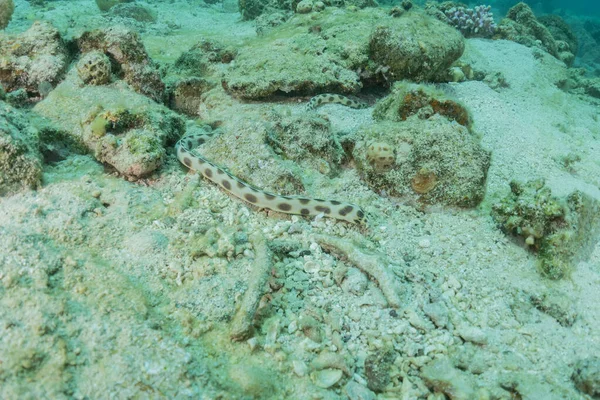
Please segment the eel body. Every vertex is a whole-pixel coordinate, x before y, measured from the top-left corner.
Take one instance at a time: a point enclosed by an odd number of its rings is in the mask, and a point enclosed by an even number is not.
[[[357,224],[366,224],[366,219],[365,213],[359,206],[349,203],[332,200],[317,199],[299,196],[287,196],[270,193],[244,182],[227,171],[200,155],[195,149],[210,139],[212,135],[202,134],[185,136],[176,143],[176,151],[179,161],[187,167],[200,173],[205,177],[236,197],[257,207],[284,213],[301,215],[310,217],[320,215],[346,221]]]
[[[320,106],[325,104],[334,103],[341,104],[348,107],[356,109],[361,109],[369,107],[369,105],[365,103],[354,100],[341,95],[335,94],[321,94],[311,98],[311,99],[307,104],[307,109],[313,110]]]

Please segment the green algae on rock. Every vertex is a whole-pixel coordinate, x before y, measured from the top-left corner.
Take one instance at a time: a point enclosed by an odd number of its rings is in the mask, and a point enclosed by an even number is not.
[[[485,183],[491,155],[480,147],[479,141],[467,128],[438,114],[433,114],[422,120],[416,115],[409,117],[403,122],[382,121],[362,129],[352,153],[362,179],[375,191],[382,191],[393,196],[417,196],[419,200],[427,204],[438,204],[465,207],[474,207],[482,200],[485,192]],[[394,161],[386,164],[386,168],[381,168],[378,164],[371,161],[370,148],[373,143],[384,143],[393,150]]]
[[[521,238],[529,248],[536,252],[541,274],[551,279],[560,279],[568,276],[572,272],[577,261],[588,258],[600,237],[600,202],[579,191],[574,192],[562,199],[552,195],[550,188],[546,186],[544,180],[538,179],[523,184],[515,181],[510,182],[511,193],[492,207],[492,216],[501,229],[507,233]]]
[[[412,12],[400,18],[394,18],[381,9],[367,8],[359,11],[339,10],[325,10],[319,14],[297,15],[285,23],[273,28],[260,37],[249,42],[239,53],[234,66],[224,75],[223,84],[230,93],[245,99],[260,99],[279,94],[300,95],[328,92],[339,93],[357,93],[365,83],[387,85],[391,81],[403,79],[428,80],[438,80],[462,53],[464,47],[462,35],[453,28],[422,13]]]
[[[391,93],[383,99],[378,102],[373,112],[373,117],[378,120],[404,121],[409,117],[419,113],[421,118],[427,118],[427,115],[439,114],[468,128],[471,126],[471,117],[465,106],[451,99],[440,90],[436,90],[433,86],[413,84],[409,82],[396,82]]]
[[[15,8],[13,0],[0,0],[0,29],[4,29],[9,23],[11,19]]]
[[[39,140],[38,131],[29,122],[27,116],[0,100],[0,196],[10,194],[26,188],[37,188],[41,183],[42,159],[39,149]]]
[[[183,119],[165,107],[155,103],[146,97],[131,91],[118,82],[113,85],[95,86],[82,86],[74,70],[48,97],[36,105],[34,110],[54,123],[61,132],[78,146],[84,148],[95,156],[98,161],[109,164],[122,174],[133,179],[148,175],[162,164],[166,153],[164,146],[180,137],[186,129]],[[67,108],[70,113],[63,113]]]
[[[118,76],[125,81],[137,92],[149,97],[157,102],[162,103],[165,99],[165,85],[162,80],[157,66],[149,56],[138,33],[122,26],[115,26],[84,32],[76,41],[79,51],[83,54],[94,51],[98,51],[108,56],[114,64],[118,65]]]
[[[66,44],[62,40],[59,31],[47,22],[36,22],[26,31],[17,35],[0,34],[0,83],[8,93],[22,88],[31,96],[39,96],[40,85],[47,83],[54,85],[61,79],[68,67],[70,59]]]

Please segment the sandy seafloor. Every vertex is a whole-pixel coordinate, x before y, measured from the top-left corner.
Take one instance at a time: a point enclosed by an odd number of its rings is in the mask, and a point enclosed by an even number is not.
[[[448,353],[459,366],[448,379],[457,385],[457,398],[586,399],[570,380],[575,362],[600,352],[600,244],[588,260],[579,263],[569,279],[551,282],[538,274],[534,256],[498,230],[488,213],[492,203],[508,193],[510,179],[545,178],[555,194],[564,196],[577,188],[600,200],[600,107],[592,99],[563,92],[553,84],[566,68],[551,56],[534,57],[534,50],[511,42],[470,39],[464,56],[481,70],[502,72],[510,86],[496,92],[479,80],[443,86],[469,108],[484,148],[492,152],[485,201],[475,210],[432,208],[423,211],[365,188],[350,169],[333,182],[316,182],[313,195],[345,197],[364,206],[372,218],[367,230],[326,219],[309,220],[254,210],[181,167],[171,151],[168,162],[150,179],[135,184],[112,175],[89,156],[75,155],[45,169],[43,188],[0,199],[0,247],[4,264],[0,268],[0,399],[250,398],[309,399],[372,398],[363,392],[369,378],[364,367],[366,357],[393,349],[396,357],[390,368],[391,382],[378,399],[444,398],[430,393],[418,372],[423,365]],[[240,22],[238,14],[189,2],[160,2],[159,21],[140,33],[152,58],[168,63],[204,36],[235,44],[255,35],[252,23]],[[249,341],[231,342],[229,327],[253,273],[255,254],[251,238],[257,232],[270,243],[299,243],[304,252],[271,261],[270,293],[262,299],[257,316],[257,329]],[[378,285],[358,269],[321,249],[314,239],[320,233],[353,242],[357,249],[377,255],[401,280],[399,310],[389,308]],[[91,1],[53,1],[54,10],[33,9],[20,0],[9,31],[23,30],[36,18],[48,19],[66,35],[108,24]],[[334,130],[349,131],[370,121],[370,110],[352,110],[329,104],[318,111],[330,117]],[[533,306],[531,298],[546,296],[564,318],[576,318],[570,327]],[[255,104],[241,106],[233,99],[226,109],[257,113],[269,107],[292,107],[294,113],[303,112],[303,105]],[[571,152],[581,156],[568,172],[559,160]],[[424,304],[436,303],[435,324],[423,311]],[[205,226],[212,241],[194,233]],[[331,388],[325,388],[328,379],[337,380]]]

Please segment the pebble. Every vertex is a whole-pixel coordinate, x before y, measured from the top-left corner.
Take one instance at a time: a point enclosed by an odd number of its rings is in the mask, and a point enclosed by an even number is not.
[[[484,345],[488,343],[488,339],[486,334],[481,328],[466,326],[457,328],[457,332],[460,337],[466,341],[476,344]]]
[[[423,311],[431,320],[438,328],[443,328],[447,326],[449,319],[448,309],[444,304],[440,302],[434,303],[428,303],[423,306]]]
[[[344,390],[349,400],[375,400],[376,398],[375,393],[366,387],[352,380],[345,385]]]
[[[340,369],[327,368],[322,370],[311,372],[311,377],[315,385],[322,388],[329,388],[333,386],[339,382],[342,377],[343,373]]]
[[[389,384],[391,380],[390,371],[394,361],[394,353],[390,351],[378,351],[366,357],[364,364],[364,369],[367,382],[367,387],[375,392],[382,392]]]

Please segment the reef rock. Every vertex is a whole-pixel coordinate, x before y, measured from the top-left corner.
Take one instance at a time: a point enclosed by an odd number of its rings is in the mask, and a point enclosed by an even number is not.
[[[6,28],[12,17],[14,10],[14,4],[13,0],[0,0],[0,29]]]
[[[10,194],[26,188],[36,188],[41,182],[41,156],[39,149],[38,131],[29,124],[27,116],[0,100],[0,196]]]
[[[481,148],[477,139],[467,128],[438,114],[434,114],[426,119],[421,119],[415,114],[402,123],[383,121],[363,129],[359,134],[360,138],[356,143],[352,154],[363,179],[368,185],[378,192],[382,191],[393,196],[415,196],[424,203],[471,207],[475,206],[482,200],[485,190],[485,183],[491,155]],[[395,162],[384,171],[369,161],[369,147],[374,143],[383,142],[393,148]]]
[[[165,98],[165,87],[157,67],[148,55],[139,35],[135,32],[121,26],[115,26],[102,29],[84,32],[76,41],[81,53],[85,54],[92,51],[98,51],[107,55],[114,64],[119,66],[117,71],[120,78],[127,82],[132,89],[158,102],[163,102]]]
[[[522,2],[509,9],[506,18],[502,20],[498,26],[498,37],[509,40],[531,47],[538,47],[555,57],[563,61],[568,65],[571,65],[574,59],[574,55],[577,49],[573,48],[575,44],[572,40],[564,41],[562,36],[558,40],[554,37],[549,28],[537,19],[529,6]],[[546,23],[550,26],[554,26],[553,30],[557,32],[555,21],[551,23],[549,19],[545,19]],[[559,28],[564,36],[564,25],[561,24]]]
[[[464,46],[462,35],[453,28],[427,15],[412,11],[401,18],[394,18],[383,10],[370,8],[355,11],[327,9],[317,14],[297,15],[291,20],[271,29],[258,39],[250,43],[239,51],[235,64],[223,79],[223,86],[231,93],[244,99],[262,99],[278,94],[313,94],[325,92],[354,93],[360,90],[365,82],[387,84],[392,81],[408,78],[415,80],[438,80],[440,76],[447,76],[447,69],[462,53]]]
[[[78,148],[87,150],[100,162],[110,165],[129,179],[135,179],[146,176],[159,167],[163,161],[166,153],[164,145],[172,143],[185,132],[185,122],[177,114],[145,97],[130,90],[120,81],[111,85],[93,86],[85,86],[73,69],[64,81],[42,101],[33,110],[54,122],[63,137],[62,141],[68,141]]]
[[[514,181],[510,183],[511,194],[493,206],[492,216],[503,231],[521,238],[529,248],[537,254],[541,273],[550,279],[558,279],[568,276],[573,269],[575,262],[589,257],[600,237],[600,202],[576,190],[565,198],[556,198],[542,180],[534,180],[526,183],[521,183]]]
[[[45,22],[35,22],[28,30],[21,34],[13,35],[0,34],[0,83],[6,92],[11,92],[22,88],[32,97],[39,96],[41,86],[56,85],[64,74],[70,61],[67,49],[57,29]]]

